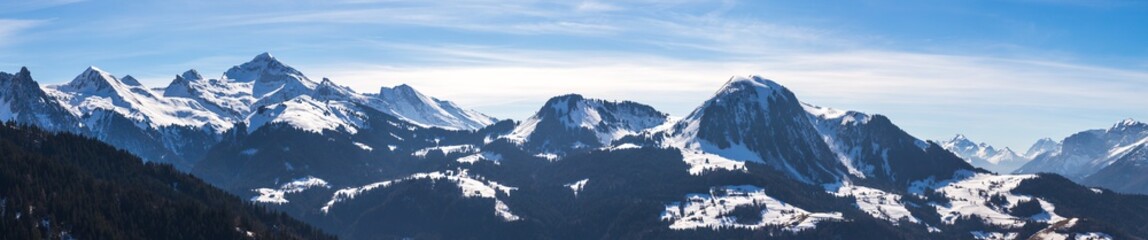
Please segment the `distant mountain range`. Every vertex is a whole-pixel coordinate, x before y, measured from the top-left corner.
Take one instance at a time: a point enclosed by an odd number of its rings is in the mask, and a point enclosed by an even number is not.
[[[959,134],[953,138],[939,142],[946,149],[954,153],[974,166],[988,170],[997,173],[1011,173],[1041,154],[1058,151],[1060,147],[1060,143],[1048,138],[1037,140],[1023,155],[1016,152],[1007,147],[999,150],[986,143],[975,143],[963,135]]]
[[[1086,185],[1103,187],[1126,193],[1148,194],[1148,169],[1145,165],[1148,161],[1148,125],[1129,118],[1108,128],[1083,131],[1065,138],[1060,149],[1036,156],[1034,160],[1017,170],[1016,173],[1037,173],[1042,172],[1059,174]]]
[[[275,209],[348,239],[436,238],[525,239],[722,239],[726,238],[977,239],[1053,238],[1138,239],[1148,235],[1148,197],[1118,194],[1108,190],[1081,186],[1069,180],[1088,182],[1095,174],[997,174],[1024,164],[1021,173],[1057,171],[1059,162],[1084,162],[1075,166],[1114,166],[1142,158],[1143,123],[1122,123],[1110,130],[1077,134],[1062,141],[1041,140],[1023,155],[970,141],[962,136],[943,142],[919,140],[883,115],[827,108],[804,102],[779,83],[757,76],[729,78],[712,96],[683,118],[672,117],[640,102],[597,100],[573,93],[549,99],[534,116],[522,121],[500,120],[423,95],[406,85],[383,89],[377,94],[359,94],[328,79],[316,82],[266,53],[231,69],[218,79],[205,79],[195,70],[178,75],[167,88],[146,88],[130,77],[118,78],[92,67],[66,85],[38,87],[25,68],[16,74],[0,74],[0,85],[17,86],[0,94],[5,101],[4,120],[90,136],[156,162],[171,163],[212,184],[261,205]],[[1110,157],[1112,164],[1079,159]]]

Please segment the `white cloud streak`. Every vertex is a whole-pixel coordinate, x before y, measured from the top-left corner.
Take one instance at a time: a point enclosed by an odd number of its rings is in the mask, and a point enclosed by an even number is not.
[[[43,20],[34,20],[12,19],[0,19],[0,47],[15,43],[22,40],[19,35],[23,32],[31,28],[41,25],[46,22]]]

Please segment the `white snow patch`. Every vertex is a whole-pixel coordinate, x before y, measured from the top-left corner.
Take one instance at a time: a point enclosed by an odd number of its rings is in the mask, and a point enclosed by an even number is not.
[[[624,143],[622,144],[608,148],[611,150],[633,149],[641,148],[641,146],[631,143]]]
[[[585,179],[577,181],[576,182],[564,185],[566,187],[571,189],[576,197],[580,191],[582,191],[586,183],[587,183],[589,179]]]
[[[540,153],[533,155],[536,157],[543,158],[549,161],[555,161],[559,159],[560,158],[559,155],[551,153]]]
[[[662,221],[670,221],[670,229],[689,229],[708,228],[712,229],[729,228],[755,229],[770,226],[781,227],[788,231],[798,231],[815,228],[817,223],[824,221],[845,220],[840,212],[820,213],[814,213],[798,208],[766,195],[763,189],[755,186],[742,185],[740,186],[728,186],[711,188],[710,193],[706,194],[690,194],[686,196],[685,202],[676,202],[666,205],[661,217]],[[739,222],[735,216],[727,216],[738,207],[758,207],[763,208],[760,221],[753,223]]]
[[[502,155],[497,153],[484,152],[477,153],[462,157],[457,159],[457,162],[474,164],[481,160],[485,160],[494,162],[495,164],[499,164],[502,160]]]
[[[1010,233],[990,232],[974,231],[969,233],[973,234],[974,239],[983,240],[1013,240],[1018,238],[1020,234],[1011,232]]]
[[[283,102],[265,106],[249,115],[246,120],[249,124],[248,132],[253,132],[265,125],[272,123],[285,123],[291,126],[313,133],[321,133],[325,130],[338,131],[354,134],[358,131],[358,126],[363,126],[366,120],[366,116],[362,114],[358,106],[352,102],[332,101],[321,101],[313,99],[309,96],[303,95]]]
[[[456,153],[469,153],[473,152],[478,151],[478,148],[473,145],[463,144],[465,145],[456,145],[440,146],[424,148],[416,151],[412,154],[412,156],[425,158],[428,153],[435,150],[442,151],[446,155],[450,155]]]
[[[366,144],[359,142],[353,142],[353,144],[354,144],[362,149],[366,151],[373,151],[373,148]]]
[[[332,199],[325,204],[321,209],[324,213],[328,213],[331,207],[338,203],[354,199],[357,196],[366,192],[379,188],[385,188],[397,183],[408,181],[427,179],[434,181],[443,180],[453,183],[460,187],[461,194],[465,197],[472,198],[472,197],[487,198],[496,200],[495,213],[507,221],[515,221],[521,219],[509,212],[509,208],[498,198],[498,193],[509,196],[512,190],[517,190],[517,188],[503,185],[493,181],[486,180],[480,176],[468,174],[468,170],[462,169],[460,170],[452,170],[423,173],[417,173],[404,178],[378,182],[358,187],[344,188],[337,191],[333,194]]]
[[[324,180],[310,176],[297,179],[282,185],[278,189],[266,188],[259,188],[252,190],[259,193],[259,195],[249,199],[254,202],[280,204],[288,203],[289,201],[285,198],[285,194],[302,192],[310,188],[319,187],[330,188],[330,185]]]
[[[866,187],[853,185],[849,183],[840,183],[838,184],[828,184],[824,185],[827,191],[839,197],[853,196],[856,200],[856,206],[868,214],[876,218],[886,220],[896,224],[903,219],[912,223],[922,223],[919,219],[913,216],[901,200],[903,196],[896,194],[890,193],[877,189]]]
[[[500,217],[502,217],[504,221],[510,222],[520,220],[521,218],[510,211],[509,206],[499,199],[495,199],[495,214]]]
[[[518,124],[514,130],[510,134],[503,136],[505,138],[509,140],[514,143],[521,144],[527,141],[529,137],[534,131],[540,121],[539,117],[534,116]]]
[[[1091,232],[1087,233],[1078,233],[1075,238],[1075,240],[1110,240],[1114,239],[1114,237],[1110,235],[1105,233],[1095,232]]]
[[[908,192],[915,194],[922,194],[928,189],[932,189],[949,199],[949,204],[941,204],[931,203],[942,217],[942,221],[948,224],[954,224],[957,219],[965,217],[976,216],[983,220],[987,224],[1003,227],[1022,228],[1026,221],[1032,221],[1049,223],[1061,221],[1066,219],[1054,213],[1055,208],[1052,204],[1042,199],[1024,195],[1019,195],[1011,193],[1022,181],[1036,177],[1036,175],[998,175],[975,173],[968,171],[958,171],[953,179],[938,182],[932,179],[912,182]],[[1028,217],[1018,217],[1007,214],[1007,210],[1024,201],[1037,201],[1044,211],[1039,214]],[[1005,203],[994,203],[989,200],[998,195],[1004,199]]]

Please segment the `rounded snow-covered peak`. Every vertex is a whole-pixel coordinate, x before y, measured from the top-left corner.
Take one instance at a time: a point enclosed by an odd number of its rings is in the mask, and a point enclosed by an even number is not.
[[[757,76],[733,76],[713,96],[684,119],[688,122],[703,120],[725,122],[734,121],[736,125],[751,124],[745,119],[754,116],[760,116],[771,115],[771,111],[782,111],[776,115],[789,117],[801,114],[806,111],[804,107],[788,89],[770,80]]]
[[[720,99],[727,96],[731,96],[740,98],[740,95],[749,94],[756,95],[758,99],[744,99],[747,100],[753,100],[766,101],[773,99],[782,98],[786,100],[794,100],[793,93],[783,86],[771,80],[755,75],[751,76],[732,76],[723,87],[715,94],[714,99]],[[793,104],[799,106],[799,103],[795,101],[789,101]]]
[[[301,72],[281,62],[268,53],[264,53],[257,56],[250,61],[231,68],[223,75],[228,79],[243,82],[248,82],[257,81],[261,82],[270,81],[281,81],[287,79],[294,79],[299,81],[310,82]]]
[[[759,86],[774,89],[784,89],[784,87],[770,79],[767,79],[758,75],[751,75],[749,76],[732,76],[729,81],[729,84],[740,83],[748,83]]]

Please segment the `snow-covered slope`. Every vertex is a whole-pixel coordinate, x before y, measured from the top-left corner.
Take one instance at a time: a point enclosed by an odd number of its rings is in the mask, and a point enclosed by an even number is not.
[[[371,95],[377,98],[373,105],[377,109],[417,124],[430,127],[435,127],[453,130],[475,130],[492,124],[498,120],[474,110],[464,109],[451,102],[438,99],[424,95],[408,85],[402,84],[392,88],[382,87],[377,95]]]
[[[553,97],[533,116],[522,122],[508,135],[504,137],[522,145],[530,151],[541,153],[562,155],[571,151],[593,149],[610,146],[613,141],[667,123],[668,115],[660,112],[649,106],[629,101],[616,102],[594,99],[588,99],[576,94]]]
[[[1008,173],[1013,171],[1027,163],[1030,159],[1020,155],[1008,148],[998,150],[992,146],[986,143],[975,143],[962,134],[958,134],[953,138],[948,140],[940,141],[942,146],[976,167],[982,168],[999,173]],[[1029,152],[1038,152],[1041,150],[1035,149],[1030,149]]]
[[[165,88],[163,95],[167,97],[175,97],[192,99],[214,112],[222,118],[232,121],[241,121],[250,111],[250,107],[257,99],[250,94],[254,83],[246,82],[236,82],[214,79],[206,79],[197,71],[193,69],[176,76],[174,80]]]
[[[787,231],[795,232],[816,227],[819,222],[830,221],[844,221],[842,214],[837,212],[811,212],[791,205],[769,196],[759,187],[748,185],[724,186],[712,188],[709,193],[688,194],[682,202],[676,202],[666,205],[661,217],[662,221],[669,221],[671,229],[679,230],[705,228],[714,229],[730,228],[753,229],[768,227],[779,227]]]
[[[156,129],[166,126],[181,126],[199,128],[214,132],[222,132],[231,128],[233,123],[225,120],[205,108],[197,102],[186,99],[172,98],[166,98],[153,92],[136,81],[128,81],[134,84],[127,84],[109,73],[95,67],[90,67],[68,83],[63,85],[51,85],[46,87],[47,92],[66,105],[75,116],[84,116],[97,110],[109,110],[125,117],[135,122],[140,129],[152,128]],[[94,120],[89,117],[86,121]]]

